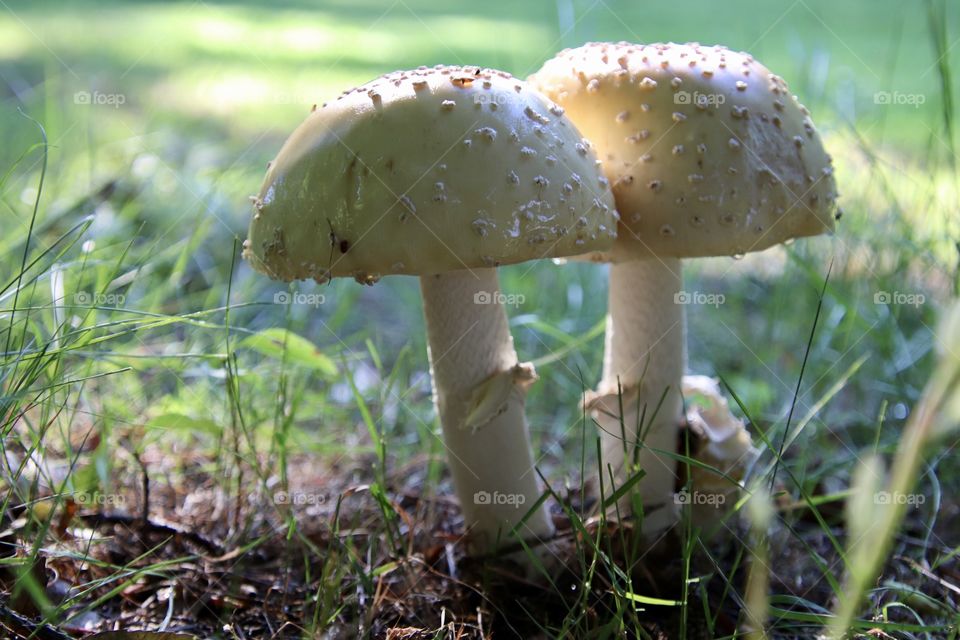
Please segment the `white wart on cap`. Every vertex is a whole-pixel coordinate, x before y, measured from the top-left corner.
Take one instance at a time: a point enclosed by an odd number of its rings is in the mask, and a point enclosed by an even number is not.
[[[530,78],[530,82],[562,106],[594,146],[611,181],[626,233],[622,232],[612,257],[617,260],[644,253],[681,258],[739,254],[760,250],[792,238],[817,235],[833,229],[837,195],[831,161],[806,110],[790,92],[785,81],[749,56],[718,46],[663,44],[647,45],[593,43],[561,53]]]
[[[385,274],[417,275],[486,267],[609,249],[615,236],[617,219],[611,191],[592,150],[560,108],[521,81],[505,73],[477,67],[438,67],[391,73],[350,91],[316,111],[293,133],[270,166],[259,195],[253,199],[255,211],[243,253],[256,269],[281,280],[351,276],[361,283],[372,284]]]

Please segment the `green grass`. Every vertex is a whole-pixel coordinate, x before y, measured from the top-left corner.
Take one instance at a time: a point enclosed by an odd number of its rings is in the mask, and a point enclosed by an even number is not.
[[[890,462],[936,364],[936,321],[957,287],[960,184],[954,156],[958,9],[952,4],[863,0],[849,1],[644,3],[576,0],[549,2],[283,2],[272,8],[253,2],[4,2],[0,3],[0,221],[0,424],[7,461],[0,572],[4,603],[57,624],[84,609],[108,619],[130,613],[138,589],[154,594],[165,580],[197,580],[173,600],[173,627],[202,635],[228,622],[258,630],[248,599],[297,623],[283,632],[312,638],[328,627],[348,637],[380,637],[392,626],[417,627],[444,638],[441,620],[474,637],[495,627],[500,638],[541,629],[547,637],[650,637],[658,624],[685,637],[730,637],[757,600],[755,550],[772,558],[767,601],[771,637],[808,637],[827,625],[845,586],[850,526],[843,513],[855,469],[873,453]],[[683,536],[666,576],[649,585],[618,566],[617,558],[643,558],[631,531],[588,523],[576,506],[582,483],[598,483],[593,427],[581,415],[577,398],[600,377],[606,269],[585,263],[501,268],[502,289],[525,297],[510,314],[520,358],[536,361],[541,378],[526,403],[540,466],[570,523],[573,571],[544,568],[531,585],[468,563],[453,581],[447,574],[458,531],[430,390],[417,281],[390,277],[371,289],[345,282],[285,286],[263,280],[237,259],[264,165],[312,105],[391,69],[449,62],[491,65],[525,77],[560,48],[592,40],[697,41],[747,49],[780,74],[811,109],[835,158],[844,214],[836,236],[799,242],[738,261],[721,258],[687,263],[687,290],[724,293],[725,305],[688,308],[690,370],[721,376],[765,449],[757,479],[766,487],[776,465],[773,524],[752,530],[734,513],[726,543]],[[960,475],[954,432],[926,451],[916,492],[925,502],[907,512],[882,573],[854,614],[860,633],[875,627],[896,638],[957,638],[960,537]],[[151,516],[213,539],[214,552],[184,534],[146,530],[138,522],[148,477]],[[77,496],[111,501],[102,507],[132,516],[127,526],[94,522],[98,504],[75,504]],[[324,298],[318,306],[273,304],[275,294],[289,290]],[[875,103],[876,92],[924,97],[921,106]],[[925,296],[922,304],[875,304],[879,292]],[[65,600],[50,597],[49,569],[75,588]],[[163,621],[169,600],[148,601],[149,620]],[[282,490],[311,503],[290,506],[271,499]],[[99,95],[112,104],[79,104],[78,92]],[[791,410],[790,440],[776,462]],[[677,606],[653,606],[644,597],[676,601]]]

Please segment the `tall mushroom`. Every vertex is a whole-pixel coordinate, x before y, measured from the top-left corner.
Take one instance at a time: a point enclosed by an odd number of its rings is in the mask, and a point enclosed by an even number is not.
[[[391,73],[350,91],[313,112],[291,135],[269,168],[258,197],[243,254],[257,270],[279,280],[313,279],[319,282],[345,275],[370,286],[386,275],[415,275],[420,277],[435,398],[454,483],[474,551],[489,551],[503,541],[540,496],[524,411],[526,389],[537,377],[531,364],[518,362],[498,285],[496,266],[609,249],[616,234],[616,216],[611,193],[594,153],[559,108],[523,82],[503,72],[472,67],[438,67]],[[545,508],[538,508],[517,532],[523,537],[547,537],[553,532],[552,522]]]
[[[605,438],[604,452],[623,478],[629,473],[633,442],[642,441],[637,464],[646,474],[639,484],[646,513],[653,513],[651,534],[675,522],[675,460],[658,452],[674,452],[681,409],[681,379],[685,365],[685,348],[681,258],[734,255],[758,251],[793,238],[820,234],[833,229],[836,194],[831,163],[806,109],[791,95],[785,82],[747,54],[716,46],[664,44],[647,45],[594,43],[559,53],[529,80],[560,105],[595,147],[612,186],[622,222],[613,251],[601,257],[611,261],[608,318],[603,378],[590,401]],[[621,435],[620,400],[623,404],[627,443]]]

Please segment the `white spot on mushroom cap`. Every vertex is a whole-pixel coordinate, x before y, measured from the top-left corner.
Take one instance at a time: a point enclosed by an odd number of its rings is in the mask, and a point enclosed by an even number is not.
[[[524,109],[524,114],[529,118],[535,122],[541,124],[550,124],[550,119],[537,112],[531,107],[528,104]]]
[[[491,143],[495,141],[497,136],[497,132],[494,128],[490,127],[482,127],[477,129],[473,132],[484,140]]]

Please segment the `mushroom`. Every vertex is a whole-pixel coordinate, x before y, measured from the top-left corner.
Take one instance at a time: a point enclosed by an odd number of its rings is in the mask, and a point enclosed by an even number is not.
[[[386,275],[417,275],[420,279],[435,400],[453,479],[473,551],[488,552],[507,539],[514,527],[523,538],[548,537],[554,530],[546,508],[540,505],[520,527],[520,522],[541,496],[524,413],[525,392],[537,377],[532,364],[518,362],[499,289],[496,266],[609,249],[615,236],[617,219],[612,195],[593,151],[558,107],[523,82],[503,72],[478,67],[436,67],[390,73],[344,94],[315,111],[293,132],[269,167],[255,204],[244,255],[256,270],[280,280],[311,279],[321,282],[345,275],[370,286]]]
[[[616,467],[622,482],[632,470],[631,457],[637,447],[637,465],[647,473],[637,485],[646,511],[644,527],[654,534],[676,521],[675,460],[665,453],[674,451],[682,404],[680,389],[686,356],[681,264],[683,258],[746,254],[798,237],[816,235],[833,230],[836,193],[831,161],[806,110],[790,92],[785,82],[747,54],[716,46],[664,44],[647,45],[594,43],[562,52],[531,77],[529,82],[554,99],[594,145],[613,190],[622,221],[613,251],[594,258],[610,261],[609,311],[602,382],[588,400],[602,431],[605,459]],[[625,431],[621,433],[621,405]]]

